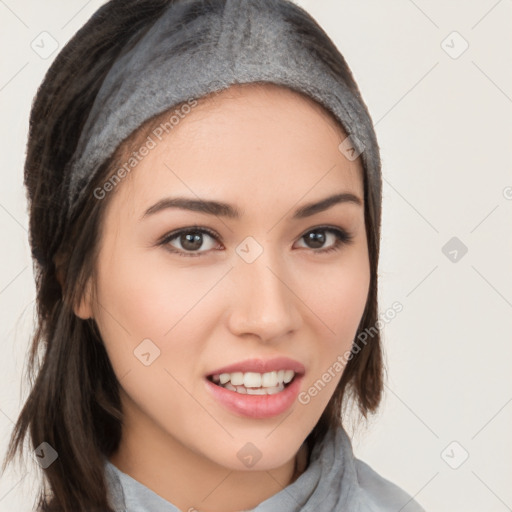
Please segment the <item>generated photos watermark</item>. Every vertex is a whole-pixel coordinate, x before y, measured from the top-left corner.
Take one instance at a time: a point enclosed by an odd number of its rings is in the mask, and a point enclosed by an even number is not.
[[[395,301],[388,309],[381,314],[373,326],[366,328],[358,334],[350,350],[345,351],[343,354],[338,355],[335,361],[326,370],[319,379],[306,390],[301,392],[298,397],[298,401],[304,405],[309,404],[312,398],[316,397],[327,385],[330,382],[342,373],[347,363],[362,350],[362,346],[367,345],[368,339],[376,335],[383,326],[395,318],[397,314],[403,310],[403,306],[399,301]]]

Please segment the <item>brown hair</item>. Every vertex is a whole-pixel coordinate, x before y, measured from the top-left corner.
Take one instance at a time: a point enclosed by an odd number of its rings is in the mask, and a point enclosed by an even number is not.
[[[122,420],[119,386],[94,320],[82,320],[74,314],[74,306],[81,300],[88,278],[94,275],[103,212],[109,199],[97,200],[92,192],[120,165],[122,157],[161,116],[153,118],[123,142],[112,157],[102,165],[76,213],[67,222],[62,214],[62,205],[66,200],[64,171],[74,152],[83,126],[103,80],[117,57],[127,46],[135,44],[173,0],[112,0],[100,8],[66,45],[52,64],[39,88],[32,107],[24,175],[29,205],[30,237],[36,282],[37,324],[33,337],[27,366],[31,390],[14,427],[2,470],[18,455],[23,454],[23,440],[29,435],[32,449],[47,441],[59,454],[56,461],[44,470],[43,484],[36,507],[42,511],[76,512],[111,511],[108,501],[103,461],[117,450],[121,436]],[[371,327],[375,333],[347,363],[339,384],[320,419],[306,440],[310,449],[323,438],[328,429],[337,428],[341,423],[341,411],[347,397],[353,398],[363,416],[376,410],[381,399],[383,366],[377,316],[377,270],[379,254],[381,208],[380,183],[364,172],[365,219],[371,271],[369,295],[357,334]],[[290,2],[282,0],[282,12],[294,30],[303,34],[308,43],[336,76],[353,90],[363,105],[354,79],[342,56],[329,38],[309,15]],[[188,23],[197,15],[222,8],[224,1],[192,0],[183,22]]]

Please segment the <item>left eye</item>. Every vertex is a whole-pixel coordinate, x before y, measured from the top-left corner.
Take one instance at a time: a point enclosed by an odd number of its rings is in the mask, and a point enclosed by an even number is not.
[[[339,249],[344,244],[348,244],[353,240],[353,236],[344,230],[336,228],[321,227],[319,228],[315,228],[299,238],[301,239],[305,239],[314,246],[323,245],[327,239],[326,233],[330,235],[334,238],[334,243],[326,248],[314,251],[318,253],[324,253]]]
[[[206,228],[192,227],[170,233],[163,238],[159,244],[167,247],[171,252],[176,253],[181,256],[190,256],[195,257],[207,252],[215,247],[215,244],[210,244],[210,247],[203,251],[197,251],[203,244],[204,235],[214,240],[218,240],[218,236],[213,232]],[[325,253],[339,249],[342,245],[351,243],[353,236],[344,230],[338,228],[326,227],[320,227],[310,230],[299,238],[299,241],[303,239],[314,247],[309,247],[315,253]],[[318,248],[325,244],[329,237],[325,234],[331,235],[334,239],[332,244],[326,248]],[[177,248],[170,243],[177,240],[181,246]]]

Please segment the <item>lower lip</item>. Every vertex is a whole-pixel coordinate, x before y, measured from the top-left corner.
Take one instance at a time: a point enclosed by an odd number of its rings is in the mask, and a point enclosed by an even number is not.
[[[292,382],[281,392],[271,395],[251,395],[238,393],[217,385],[205,378],[208,391],[223,405],[231,411],[245,417],[256,418],[267,418],[276,416],[283,413],[288,410],[295,401],[299,393],[303,375],[296,375]]]

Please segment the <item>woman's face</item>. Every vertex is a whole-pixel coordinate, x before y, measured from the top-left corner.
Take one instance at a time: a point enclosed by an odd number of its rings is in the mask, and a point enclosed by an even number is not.
[[[120,385],[124,412],[123,439],[135,450],[157,459],[174,456],[178,445],[181,454],[194,454],[194,459],[234,470],[268,470],[290,462],[319,419],[340,380],[345,361],[343,354],[350,349],[368,297],[370,271],[364,217],[363,177],[360,162],[347,159],[337,147],[346,137],[315,103],[289,90],[271,85],[263,86],[234,87],[217,95],[214,100],[201,100],[162,140],[150,134],[156,145],[116,187],[103,220],[93,300],[85,300],[76,311],[82,317],[92,316],[96,321]],[[226,204],[191,209],[171,205],[177,198]],[[274,390],[243,393],[239,378],[250,388],[256,387],[260,377],[246,374],[271,374],[261,379]],[[212,374],[228,373],[236,392],[210,382]],[[295,379],[280,392],[278,370],[296,369]],[[352,194],[356,199],[322,205],[324,200],[338,194]],[[338,241],[337,231],[348,232],[351,241]],[[272,366],[273,358],[287,358],[293,362],[278,361]],[[280,381],[293,375],[282,372]],[[249,360],[255,360],[255,366],[244,365]]]

